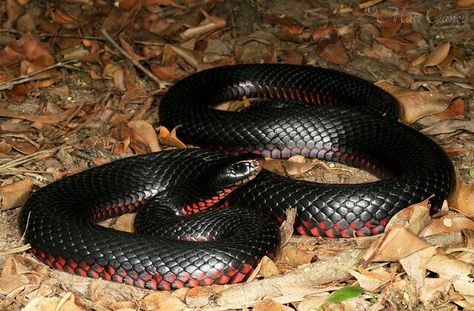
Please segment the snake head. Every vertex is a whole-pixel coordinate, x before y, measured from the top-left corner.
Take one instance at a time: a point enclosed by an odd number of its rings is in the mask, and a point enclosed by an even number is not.
[[[234,188],[244,184],[253,179],[261,172],[262,168],[261,164],[263,159],[261,156],[254,154],[243,154],[236,157],[226,159],[218,164],[209,180],[210,185],[215,189],[223,189]]]

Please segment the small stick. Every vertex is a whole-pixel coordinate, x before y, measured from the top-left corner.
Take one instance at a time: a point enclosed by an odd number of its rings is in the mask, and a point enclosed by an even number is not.
[[[412,75],[412,77],[416,80],[435,81],[445,82],[458,83],[467,84],[471,84],[471,80],[467,78],[453,77],[432,76],[425,75]]]
[[[33,77],[36,75],[52,69],[60,67],[64,67],[64,65],[74,62],[76,62],[76,60],[68,60],[68,61],[56,63],[33,72],[29,74],[24,74],[5,82],[1,83],[0,84],[0,91],[4,90],[8,90],[12,89],[15,85],[22,84],[31,81],[36,80],[40,80],[50,78],[48,77]]]
[[[152,73],[130,55],[116,42],[114,40],[108,33],[105,29],[100,30],[110,44],[114,46],[114,47],[129,60],[139,69],[159,85],[160,89],[165,89],[169,84],[159,79]]]
[[[55,147],[50,149],[38,151],[34,153],[25,156],[8,162],[2,165],[0,165],[0,171],[6,169],[7,169],[29,162],[46,154],[52,153],[58,150],[63,147]],[[73,147],[65,147],[69,149]]]

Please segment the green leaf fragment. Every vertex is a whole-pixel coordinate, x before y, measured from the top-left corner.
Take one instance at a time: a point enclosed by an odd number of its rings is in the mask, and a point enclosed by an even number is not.
[[[362,287],[354,286],[356,287],[350,286],[352,287],[345,287],[338,290],[332,293],[328,298],[328,302],[337,303],[341,302],[348,299],[359,296],[360,295],[365,291]]]
[[[468,173],[471,178],[474,179],[474,167],[470,167],[472,168],[469,168]]]

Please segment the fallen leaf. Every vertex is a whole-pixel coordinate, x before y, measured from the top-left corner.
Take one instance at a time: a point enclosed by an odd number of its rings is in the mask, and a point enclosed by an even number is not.
[[[425,284],[421,288],[419,297],[421,301],[426,303],[447,295],[449,290],[451,287],[451,283],[449,280],[442,278],[425,278],[423,283]]]
[[[300,177],[304,176],[304,174],[314,168],[314,167],[318,164],[313,162],[307,163],[305,157],[301,155],[296,155],[289,158],[285,166],[287,174],[290,176],[295,177]]]
[[[205,35],[213,32],[226,26],[226,21],[224,18],[215,16],[207,16],[206,19],[201,22],[198,26],[189,28],[180,35],[183,40],[188,40],[192,38],[199,38]]]
[[[465,230],[474,230],[474,221],[470,219],[463,215],[453,214],[449,214],[440,218],[434,218],[429,225],[420,232],[420,236],[424,237],[433,235],[438,234],[452,232],[459,232]]]
[[[301,250],[296,247],[291,245],[287,245],[281,249],[278,255],[278,262],[283,263],[289,264],[294,266],[298,266],[303,264],[307,264],[311,262],[314,256],[312,253],[309,253]]]
[[[449,42],[443,43],[445,44],[440,45],[433,50],[428,58],[425,63],[424,67],[435,66],[439,64],[448,56],[451,46]]]
[[[360,286],[365,290],[370,291],[374,291],[383,285],[387,283],[387,281],[369,277],[363,274],[353,270],[350,270],[349,273],[354,276],[357,280]]]
[[[154,75],[158,77],[159,79],[164,81],[173,82],[181,79],[186,76],[186,73],[177,66],[162,66],[155,63],[151,63],[150,65],[150,69]]]
[[[449,105],[452,99],[458,97],[456,94],[450,94],[448,95],[440,93],[435,93],[427,91],[415,91],[398,87],[387,81],[380,81],[375,84],[395,96],[399,102],[402,109],[401,120],[408,123],[412,123],[423,117],[444,111]]]
[[[283,27],[290,33],[294,35],[298,35],[300,34],[304,31],[305,27],[305,26],[300,23],[299,21],[294,18],[290,16],[272,14],[267,16],[267,22],[271,24],[278,25],[279,25]]]
[[[317,296],[308,296],[303,299],[298,305],[297,307],[297,311],[309,311],[320,310],[320,309],[323,305],[327,303],[327,298],[330,294],[323,294],[325,295]]]
[[[461,121],[464,117],[465,103],[463,99],[461,98],[455,98],[451,103],[447,109],[441,112],[435,114],[433,115],[442,119],[461,119]]]
[[[419,238],[405,228],[395,228],[391,230],[386,230],[382,236],[372,244],[364,256],[367,261],[397,261],[410,255],[422,249],[428,248],[432,245]]]
[[[256,303],[252,310],[255,311],[293,311],[293,309],[291,308],[278,303],[270,299],[265,299]]]
[[[435,255],[437,251],[435,246],[431,246],[420,250],[404,258],[400,258],[400,263],[407,274],[412,280],[414,280],[418,288],[422,288],[424,284],[424,280],[426,275],[426,267],[431,257]]]
[[[288,243],[291,238],[294,231],[294,225],[297,213],[297,211],[295,208],[291,208],[286,210],[286,218],[283,222],[280,227],[280,234],[281,238],[280,247],[283,247],[288,244]]]
[[[334,28],[333,24],[329,22],[329,23],[322,25],[319,26],[314,29],[311,34],[312,39],[316,42],[323,38],[329,39],[330,38],[330,34],[334,29]]]
[[[387,38],[379,37],[374,39],[376,39],[376,40],[388,48],[393,50],[397,52],[405,52],[408,50],[416,48],[413,44],[409,43],[402,42],[398,40]]]
[[[0,186],[0,209],[5,210],[20,206],[23,204],[31,192],[33,184],[32,177],[27,177],[23,180],[11,184]]]
[[[176,311],[185,310],[186,306],[180,299],[174,296],[167,292],[155,292],[144,297],[142,300],[148,310],[157,310]]]
[[[126,215],[121,215],[117,220],[113,226],[114,229],[119,231],[130,232],[134,232],[134,224],[135,214],[124,214]]]
[[[64,310],[71,311],[81,311],[84,309],[76,304],[76,299],[73,293],[68,292],[59,297],[46,297],[39,295],[32,299],[28,303],[22,310],[27,311],[36,311],[40,310],[49,311],[53,311],[57,310],[60,311]]]
[[[337,42],[325,45],[322,47],[318,48],[317,52],[320,57],[325,60],[332,63],[339,64],[344,64],[349,62],[349,57],[346,52],[345,48],[339,40],[337,40]]]
[[[158,139],[160,143],[166,145],[181,148],[186,148],[186,146],[182,141],[178,139],[176,135],[176,131],[178,127],[175,127],[170,133],[169,131],[166,127],[162,126],[160,126],[159,131],[159,137]]]
[[[158,141],[158,137],[155,131],[155,130],[151,124],[143,120],[134,120],[136,121],[132,121],[128,122],[128,126],[131,128],[139,135],[143,138],[150,148],[151,152],[156,152],[161,151],[161,148]]]
[[[474,0],[457,0],[456,2],[456,6],[460,8],[465,8],[474,7]]]
[[[446,120],[437,123],[431,126],[419,130],[426,135],[435,135],[452,133],[458,131],[464,130],[469,132],[474,133],[474,122],[466,120],[456,120],[450,119],[452,120]]]
[[[49,10],[49,14],[48,15],[52,20],[55,23],[63,25],[67,25],[71,26],[72,25],[77,26],[78,24],[77,19],[72,16],[63,10],[58,8],[54,9]]]

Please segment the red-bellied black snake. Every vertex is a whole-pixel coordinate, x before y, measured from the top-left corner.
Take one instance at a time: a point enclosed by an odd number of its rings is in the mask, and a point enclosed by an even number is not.
[[[297,208],[296,230],[302,234],[333,237],[366,236],[382,232],[388,220],[401,209],[434,195],[433,202],[442,202],[452,191],[455,184],[455,175],[452,163],[442,149],[419,132],[398,122],[399,107],[394,97],[367,81],[337,71],[306,66],[252,64],[216,68],[194,74],[175,84],[164,96],[159,107],[160,123],[170,129],[179,126],[178,134],[184,141],[231,155],[197,149],[176,150],[127,158],[62,179],[35,192],[26,203],[21,215],[21,227],[36,256],[51,266],[68,272],[156,289],[239,282],[251,271],[262,256],[273,251],[279,242],[278,230],[271,216],[281,221],[287,208]],[[382,180],[364,184],[323,184],[292,180],[263,171],[254,179],[236,189],[232,187],[214,191],[218,185],[229,184],[228,176],[216,174],[225,165],[234,166],[238,161],[241,169],[259,159],[247,156],[243,159],[230,157],[247,152],[279,158],[300,154],[308,157],[335,161],[362,168],[381,176]],[[116,232],[90,222],[137,209],[137,233]],[[244,97],[264,99],[241,112],[222,111],[211,108],[214,103]],[[176,214],[191,213],[219,203],[221,198],[229,206],[183,217]],[[209,240],[199,244],[190,240]]]

